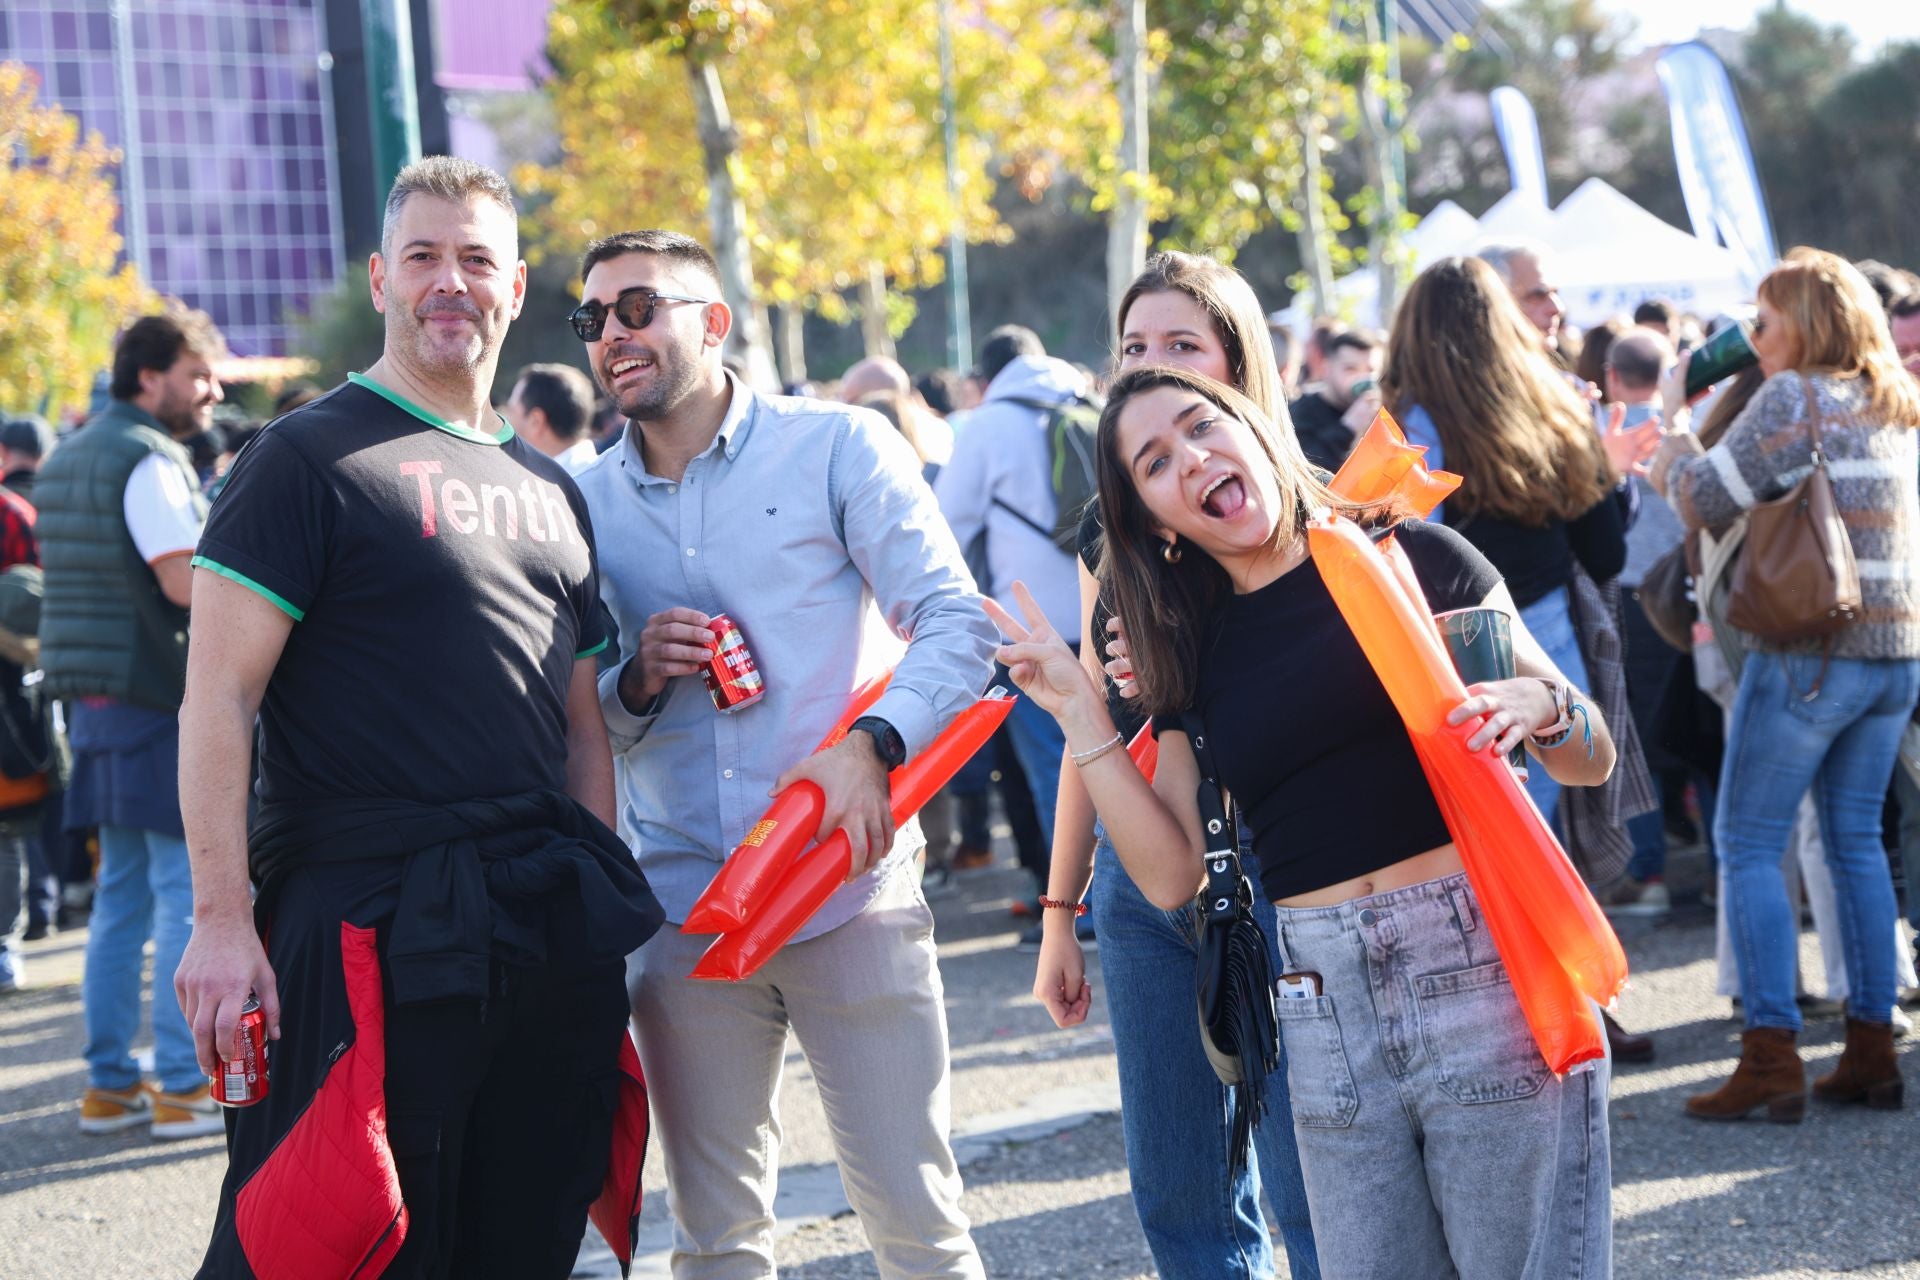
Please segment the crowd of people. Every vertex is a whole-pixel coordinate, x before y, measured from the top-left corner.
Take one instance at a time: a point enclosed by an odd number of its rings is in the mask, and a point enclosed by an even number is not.
[[[23,982],[19,943],[60,927],[90,883],[83,1132],[228,1133],[229,1166],[201,1276],[250,1277],[316,1242],[397,1276],[565,1276],[589,1220],[630,1251],[645,1107],[662,1148],[679,1277],[772,1275],[779,1088],[790,1033],[809,1059],[847,1190],[884,1276],[982,1276],[949,1137],[950,1055],[928,892],[990,862],[995,791],[1033,889],[1016,900],[1038,1000],[1062,1028],[1089,1017],[1088,949],[1099,946],[1134,1207],[1164,1277],[1272,1276],[1277,1240],[1293,1276],[1611,1274],[1609,1078],[1657,1047],[1605,1016],[1606,1056],[1561,1076],[1542,1059],[1413,742],[1308,550],[1307,518],[1330,509],[1402,548],[1432,612],[1491,608],[1509,618],[1515,674],[1473,684],[1453,715],[1474,751],[1526,754],[1525,792],[1610,914],[1664,915],[1670,842],[1713,856],[1721,987],[1746,1025],[1733,1077],[1685,1104],[1695,1118],[1802,1121],[1810,1092],[1794,1040],[1808,1017],[1845,1017],[1845,1051],[1811,1096],[1887,1109],[1904,1102],[1894,1044],[1920,991],[1895,887],[1920,932],[1920,277],[1797,249],[1760,283],[1752,315],[1693,318],[1660,299],[1578,334],[1568,323],[1546,251],[1520,242],[1434,262],[1413,281],[1385,334],[1326,321],[1300,337],[1272,325],[1244,277],[1205,255],[1157,253],[1121,298],[1105,368],[1063,361],[1017,323],[993,330],[966,374],[864,359],[834,384],[759,391],[726,360],[732,322],[709,251],[675,231],[624,231],[584,246],[574,330],[585,365],[528,365],[494,407],[500,343],[526,302],[511,189],[482,166],[436,157],[403,170],[390,195],[369,293],[386,326],[381,359],[337,388],[291,391],[262,430],[215,433],[221,335],[193,312],[142,317],[119,338],[105,408],[63,436],[26,417],[0,431],[0,992]],[[817,787],[821,830],[847,833],[848,880],[764,967],[738,983],[690,978],[711,938],[678,927],[777,792]],[[1223,795],[1278,988],[1272,1068],[1230,1090],[1193,1015],[1204,857]],[[1779,521],[1815,485],[1859,586],[1813,634],[1751,624]],[[1338,495],[1333,476],[1383,410],[1459,484],[1430,515]],[[892,812],[887,780],[994,683],[1019,690],[1003,729],[916,818]],[[257,1105],[222,1110],[213,1088],[253,1007],[270,1039],[271,1088]],[[702,683],[723,614],[746,635],[765,693],[727,715]],[[891,666],[888,686],[834,745],[815,751],[859,683]],[[135,1053],[147,942],[153,945],[151,1081]],[[1797,961],[1802,896],[1826,960],[1811,992]],[[1159,748],[1151,779],[1120,748],[1150,726]]]

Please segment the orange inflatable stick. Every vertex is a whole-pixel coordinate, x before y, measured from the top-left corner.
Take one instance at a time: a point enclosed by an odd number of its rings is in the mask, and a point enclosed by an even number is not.
[[[681,929],[688,933],[722,933],[745,922],[757,900],[770,889],[814,839],[824,808],[824,795],[816,784],[803,781],[783,790],[730,855],[692,907]],[[884,692],[892,673],[888,670],[857,687],[839,721],[816,748],[816,754],[838,744]]]
[[[1370,503],[1385,499],[1424,455],[1424,449],[1408,443],[1398,425],[1385,410],[1381,408],[1337,472],[1330,487],[1341,496],[1356,503]]]
[[[1446,793],[1464,825],[1452,830],[1487,851],[1475,889],[1491,876],[1524,891],[1513,897],[1580,990],[1604,1004],[1612,1000],[1627,977],[1624,955],[1604,916],[1511,771],[1489,752],[1468,753],[1463,747],[1478,725],[1446,726],[1445,715],[1468,695],[1444,653],[1422,598],[1409,599],[1390,563],[1351,521],[1317,519],[1309,525],[1309,539],[1322,577],[1416,743],[1456,744],[1431,751],[1434,791]],[[1528,978],[1524,972],[1513,971],[1516,988]]]
[[[1152,785],[1158,758],[1158,745],[1150,720],[1136,734],[1127,747],[1128,753],[1147,782]]]
[[[1428,471],[1423,461],[1426,448],[1410,444],[1391,415],[1382,408],[1329,485],[1335,493],[1353,502],[1370,503],[1398,496],[1413,513],[1424,519],[1460,485],[1461,477],[1443,471]]]
[[[1508,969],[1518,1004],[1545,1062],[1557,1075],[1605,1054],[1604,1038],[1591,1003],[1576,985],[1513,897],[1515,887],[1488,873],[1483,841],[1437,779],[1438,770],[1432,757],[1443,745],[1415,740],[1415,747],[1450,832],[1454,834],[1494,947]],[[1522,982],[1514,977],[1523,972],[1528,978]]]
[[[688,976],[699,979],[739,981],[751,976],[809,920],[846,879],[851,868],[850,844],[844,832],[840,830],[792,864],[745,924],[715,940]],[[925,751],[892,773],[890,780],[890,810],[897,826],[912,816],[986,743],[1010,713],[1014,699],[997,690],[962,712]]]

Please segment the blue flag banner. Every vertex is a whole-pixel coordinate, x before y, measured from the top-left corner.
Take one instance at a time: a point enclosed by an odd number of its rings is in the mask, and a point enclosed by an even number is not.
[[[1509,166],[1512,190],[1534,196],[1543,207],[1548,203],[1546,173],[1537,119],[1530,102],[1520,90],[1509,84],[1493,89],[1490,99],[1494,123]]]
[[[1739,257],[1748,285],[1755,285],[1777,263],[1778,251],[1743,121],[1726,69],[1716,54],[1702,43],[1691,42],[1671,48],[1658,59],[1657,70],[1668,98],[1678,172],[1695,235],[1723,243]]]

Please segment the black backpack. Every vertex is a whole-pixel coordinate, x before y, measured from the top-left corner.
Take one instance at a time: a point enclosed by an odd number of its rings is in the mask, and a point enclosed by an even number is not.
[[[1077,532],[1085,510],[1097,494],[1095,455],[1100,406],[1089,400],[1077,397],[1057,404],[1021,399],[1008,401],[1047,415],[1046,429],[1050,471],[1050,488],[1056,500],[1056,514],[1052,528],[1046,527],[996,496],[992,503],[1053,542],[1056,547],[1070,555],[1077,554]]]

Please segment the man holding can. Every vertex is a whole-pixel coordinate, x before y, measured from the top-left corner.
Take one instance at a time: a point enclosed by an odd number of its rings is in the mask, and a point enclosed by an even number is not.
[[[512,195],[500,175],[468,162],[436,156],[404,168],[388,197],[381,250],[369,261],[373,303],[385,315],[385,352],[369,370],[269,425],[236,460],[194,556],[193,635],[181,721],[181,794],[194,880],[195,929],[175,979],[201,1062],[230,1104],[229,1168],[201,1278],[328,1274],[560,1280],[571,1272],[591,1206],[605,1193],[635,1210],[639,1154],[615,1144],[617,1105],[628,1103],[624,956],[659,927],[660,908],[613,830],[613,781],[592,661],[607,641],[598,604],[591,526],[577,490],[560,466],[518,438],[489,405],[500,344],[525,295]],[[254,999],[268,1039],[265,1096],[244,1068]],[[245,797],[258,712],[259,813],[249,829]],[[594,1215],[619,1248],[630,1247],[631,1214]],[[636,1178],[624,1199],[602,1186],[612,1168]]]
[[[822,834],[845,828],[854,854],[851,879],[766,967],[741,984],[712,984],[687,977],[712,939],[665,928],[630,960],[628,983],[675,1215],[675,1280],[771,1276],[779,1125],[772,1111],[790,1026],[817,1077],[844,1179],[883,1276],[978,1277],[983,1271],[959,1206],[960,1178],[950,1148],[948,1039],[929,913],[908,856],[919,847],[913,823],[896,833],[889,815],[887,775],[975,699],[990,677],[996,636],[911,449],[878,414],[846,406],[757,394],[721,365],[731,321],[713,258],[698,242],[674,232],[641,230],[596,241],[583,257],[583,303],[571,318],[600,384],[630,421],[623,438],[577,478],[596,525],[619,532],[602,546],[601,594],[619,627],[622,661],[601,674],[601,702],[623,770],[622,827],[673,923],[680,921],[777,791],[806,778],[825,792]],[[743,638],[765,692],[723,716],[700,678],[720,642],[708,625],[722,615]],[[810,756],[860,680],[887,664],[881,625],[908,644],[886,692],[838,747]]]

